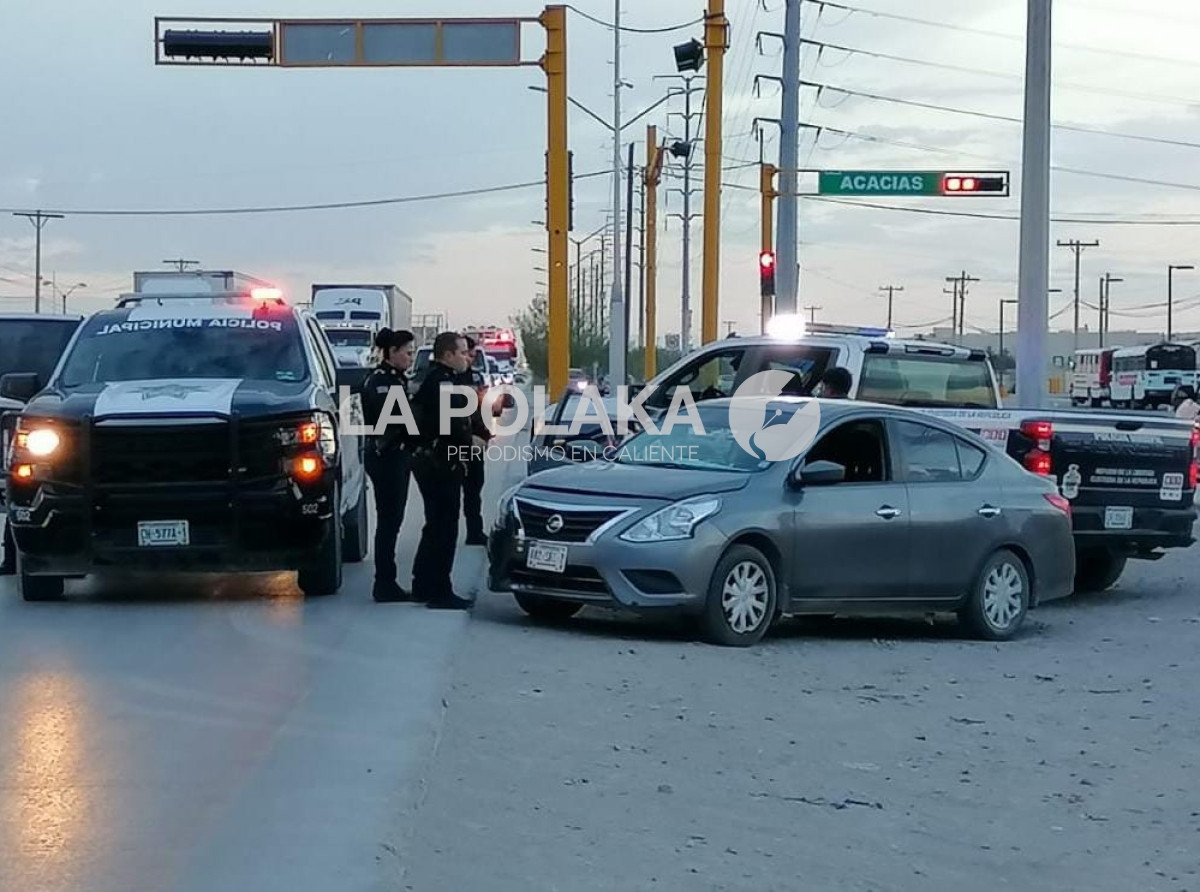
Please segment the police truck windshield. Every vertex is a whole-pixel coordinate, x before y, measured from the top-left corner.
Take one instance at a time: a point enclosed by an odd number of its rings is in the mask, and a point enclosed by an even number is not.
[[[146,319],[135,321],[104,315],[89,319],[64,364],[58,385],[68,389],[93,383],[178,378],[211,378],[299,382],[307,379],[307,367],[298,328],[290,317],[255,319],[244,317]]]

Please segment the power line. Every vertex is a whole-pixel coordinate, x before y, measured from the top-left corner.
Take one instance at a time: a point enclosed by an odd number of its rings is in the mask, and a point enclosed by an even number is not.
[[[804,81],[803,85],[823,90],[828,90],[877,101],[998,121],[1017,124],[1023,123],[1020,118],[912,100],[855,90],[814,81]],[[1116,138],[1189,148],[1200,149],[1200,143],[1090,128],[1076,125],[1058,123],[1050,125],[1055,129],[1092,135],[1100,135]]]
[[[801,196],[809,200],[871,209],[931,215],[993,220],[1015,221],[1020,219],[1018,215],[975,212],[939,210],[930,208],[901,206],[820,196]],[[1200,226],[1200,220],[1166,219],[1155,220],[1111,219],[1080,219],[1052,217],[1051,222],[1066,224],[1091,225],[1127,225]]]
[[[991,156],[930,146],[866,134],[818,124],[804,124],[805,127],[865,141],[942,154],[957,157],[970,157],[991,162],[1006,164],[1012,163]],[[1062,173],[1134,183],[1192,190],[1200,190],[1200,184],[1181,183],[1077,168],[1052,165],[1051,170]]]
[[[1023,76],[1016,74],[915,58],[854,47],[849,47],[806,38],[801,43],[818,47],[818,60],[820,56],[820,50],[829,49],[854,55],[862,55],[872,58],[922,66],[944,70],[977,75],[1012,81],[1019,83],[1023,82]],[[1120,90],[1104,87],[1056,80],[1055,86],[1086,92],[1174,104],[1191,105],[1200,104],[1200,100]]]
[[[701,17],[688,22],[675,25],[655,28],[639,28],[621,25],[619,31],[628,33],[647,34],[663,34],[687,29],[703,24],[705,20]],[[568,9],[585,19],[613,30],[614,23],[605,21],[572,5],[567,5]]]
[[[1025,41],[1025,36],[976,28],[939,21],[924,19],[893,13],[847,5],[829,0],[804,0],[815,5],[881,18],[955,31],[1015,41]],[[1161,63],[1200,67],[1200,62],[1102,47],[1064,42],[1055,44],[1063,48],[1104,54],[1111,57],[1117,56]]]
[[[500,193],[544,186],[545,179],[534,181],[445,192],[386,198],[316,204],[226,208],[172,209],[123,209],[113,210],[81,209],[57,211],[61,214],[83,216],[202,216],[283,213],[373,207],[435,201]],[[611,171],[596,171],[575,175],[574,180],[585,179],[611,175]],[[16,209],[0,208],[0,212],[25,213]]]

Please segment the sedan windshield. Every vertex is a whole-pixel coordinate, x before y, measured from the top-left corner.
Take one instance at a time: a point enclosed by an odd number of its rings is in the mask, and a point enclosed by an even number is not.
[[[252,319],[248,317],[180,318],[127,321],[101,315],[89,320],[63,366],[59,384],[66,389],[92,383],[173,378],[223,378],[295,382],[307,379],[307,366],[299,331],[292,318]]]
[[[669,431],[660,426],[658,434],[644,431],[623,442],[614,458],[617,463],[698,470],[756,472],[768,468],[771,463],[760,459],[746,450],[737,442],[729,424],[728,408],[708,409],[700,407],[698,411],[702,433],[693,428],[686,416],[679,419]]]

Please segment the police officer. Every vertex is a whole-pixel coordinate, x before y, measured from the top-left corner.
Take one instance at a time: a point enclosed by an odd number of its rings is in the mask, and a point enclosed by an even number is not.
[[[494,435],[483,420],[482,407],[483,399],[488,389],[486,379],[476,366],[479,349],[474,339],[468,336],[466,340],[469,356],[469,368],[459,377],[459,383],[474,389],[479,399],[479,405],[471,418],[472,434],[477,439],[465,465],[463,487],[463,509],[467,530],[466,545],[471,546],[487,545],[482,516],[482,492],[485,480],[485,457],[486,445]]]
[[[413,460],[413,472],[424,503],[425,523],[413,565],[414,598],[427,601],[430,609],[468,610],[473,602],[455,595],[452,585],[452,572],[458,536],[465,463],[472,447],[472,423],[469,417],[444,413],[442,390],[448,388],[461,389],[463,375],[469,367],[469,354],[465,338],[457,332],[442,332],[434,341],[430,368],[413,400],[413,407],[420,431],[420,443]],[[447,408],[463,410],[470,400],[465,394],[452,394],[445,401]]]
[[[396,401],[389,404],[389,395],[394,389],[398,391],[398,399],[408,400],[406,373],[412,365],[415,352],[414,336],[411,331],[383,328],[376,334],[375,343],[381,354],[381,360],[364,381],[362,400],[365,425],[374,427],[385,413],[392,420],[381,433],[369,437],[366,447],[365,469],[372,483],[377,517],[374,545],[375,561],[374,600],[381,603],[409,601],[413,597],[397,583],[396,549],[410,488],[411,462],[417,432],[409,430],[400,420],[402,409]]]

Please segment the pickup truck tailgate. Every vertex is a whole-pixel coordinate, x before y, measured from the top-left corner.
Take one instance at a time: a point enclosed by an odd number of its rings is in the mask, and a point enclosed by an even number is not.
[[[1063,495],[1072,501],[1076,531],[1160,529],[1166,513],[1192,507],[1195,486],[1190,476],[1194,449],[1191,438],[1174,423],[1130,417],[1076,422],[1051,418],[1055,435],[1051,444],[1052,467]]]

